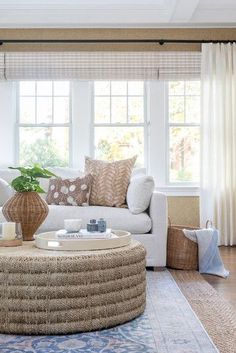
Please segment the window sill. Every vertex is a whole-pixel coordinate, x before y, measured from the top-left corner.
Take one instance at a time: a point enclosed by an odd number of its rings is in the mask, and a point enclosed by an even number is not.
[[[162,187],[156,187],[155,190],[161,192],[165,193],[168,196],[181,196],[185,197],[190,196],[199,196],[200,192],[200,188],[197,186],[164,186]]]

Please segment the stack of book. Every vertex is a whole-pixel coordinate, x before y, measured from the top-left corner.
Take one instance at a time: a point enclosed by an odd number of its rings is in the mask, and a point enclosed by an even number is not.
[[[104,232],[89,232],[85,229],[81,229],[80,231],[76,232],[68,232],[64,229],[63,229],[56,232],[56,237],[59,239],[106,239],[116,237],[111,231],[111,229],[108,229]]]

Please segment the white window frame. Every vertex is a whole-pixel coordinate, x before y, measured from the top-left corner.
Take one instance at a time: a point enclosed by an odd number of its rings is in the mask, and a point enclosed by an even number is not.
[[[23,95],[23,97],[35,97],[35,124],[31,123],[21,123],[20,120],[20,82],[22,81],[17,82],[16,87],[16,143],[15,160],[17,164],[19,164],[20,150],[20,128],[23,127],[36,127],[34,128],[41,127],[65,127],[69,129],[69,160],[68,167],[72,167],[72,155],[73,145],[72,122],[72,94],[71,81],[68,80],[69,84],[69,121],[66,123],[49,123],[51,124],[46,123],[42,123],[38,124],[36,119],[37,109],[37,82],[43,81],[47,81],[47,80],[33,80],[35,83],[35,95]],[[55,85],[52,85],[52,95],[44,97],[52,97],[52,118],[53,120],[54,104],[54,99],[53,101],[54,94],[53,90]],[[54,82],[57,80],[48,80],[49,82]],[[55,96],[58,97],[67,97],[65,96]],[[39,95],[43,98],[44,96]]]
[[[154,176],[157,191],[166,193],[169,196],[199,196],[199,192],[200,188],[198,184],[190,182],[179,182],[175,183],[169,182],[169,126],[168,103],[168,82],[160,81],[149,81],[147,84],[148,118],[150,122],[150,136],[149,140],[150,148],[149,158],[150,160],[148,173]],[[199,127],[199,124],[195,125]]]
[[[149,123],[147,115],[147,88],[146,83],[147,82],[143,81],[144,85],[143,100],[143,105],[144,121],[141,123],[96,123],[95,120],[95,97],[100,95],[95,95],[95,90],[94,83],[97,81],[93,81],[92,90],[92,120],[91,143],[91,148],[93,158],[95,155],[95,128],[98,127],[141,127],[143,128],[144,138],[144,163],[143,167],[145,167],[148,171],[149,167],[149,161],[147,157],[148,156],[149,144]],[[103,95],[100,97],[113,97],[113,95]],[[110,106],[110,117],[111,115],[111,104]],[[124,80],[126,82],[131,81],[133,80]],[[124,97],[126,95],[120,95],[120,97]],[[112,80],[108,80],[106,81],[113,82],[113,80]],[[115,97],[119,97],[119,95],[114,95]],[[128,101],[128,93],[126,96]],[[141,97],[141,95],[136,95],[136,97],[139,96]]]
[[[165,82],[166,112],[166,126],[167,124],[166,131],[166,154],[167,158],[166,165],[167,170],[166,175],[166,185],[169,186],[178,187],[176,186],[183,187],[192,187],[194,188],[199,187],[199,183],[195,182],[188,181],[184,182],[171,182],[170,179],[170,153],[169,149],[170,143],[169,136],[170,138],[170,128],[173,127],[199,127],[200,130],[200,122],[198,123],[185,122],[183,123],[174,123],[169,121],[169,101],[168,103],[169,95],[169,91],[168,82]],[[184,95],[180,95],[184,97],[185,97],[185,93]],[[200,164],[199,167],[200,169]]]
[[[144,123],[136,124],[131,123],[125,126],[142,126],[144,129],[144,166],[147,170],[148,174],[154,177],[157,190],[165,193],[170,196],[199,196],[199,185],[183,183],[173,184],[168,183],[168,165],[169,161],[168,154],[168,100],[168,96],[165,87],[167,83],[159,81],[146,81],[144,84]],[[83,170],[84,164],[84,156],[94,156],[95,149],[94,142],[94,131],[95,125],[102,126],[99,124],[95,124],[94,99],[94,81],[70,81],[70,110],[69,123],[56,125],[69,127],[70,140],[69,151],[69,166]],[[20,124],[19,117],[19,82],[14,85],[16,107],[14,115],[14,121],[16,118],[15,141],[15,163],[19,163],[19,127],[30,126],[27,124]],[[47,124],[39,125],[47,128]],[[120,123],[115,126],[124,126]],[[33,127],[38,126],[33,124]]]

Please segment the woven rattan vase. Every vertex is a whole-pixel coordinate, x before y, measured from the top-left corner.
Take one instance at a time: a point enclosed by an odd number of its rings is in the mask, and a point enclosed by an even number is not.
[[[33,236],[39,227],[48,215],[49,210],[47,205],[45,201],[35,192],[20,192],[22,193],[17,193],[5,203],[2,209],[3,214],[7,221],[20,222],[22,228],[23,240],[28,241],[33,240]]]

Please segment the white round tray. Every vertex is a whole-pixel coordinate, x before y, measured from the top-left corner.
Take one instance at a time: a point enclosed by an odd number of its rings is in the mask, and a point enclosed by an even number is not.
[[[55,231],[43,233],[41,233],[35,236],[35,241],[36,247],[43,249],[50,250],[64,251],[67,250],[73,251],[86,250],[96,250],[109,249],[126,246],[130,243],[131,239],[131,233],[121,230],[112,230],[112,234],[113,233],[118,236],[116,238],[100,239],[57,239]]]

